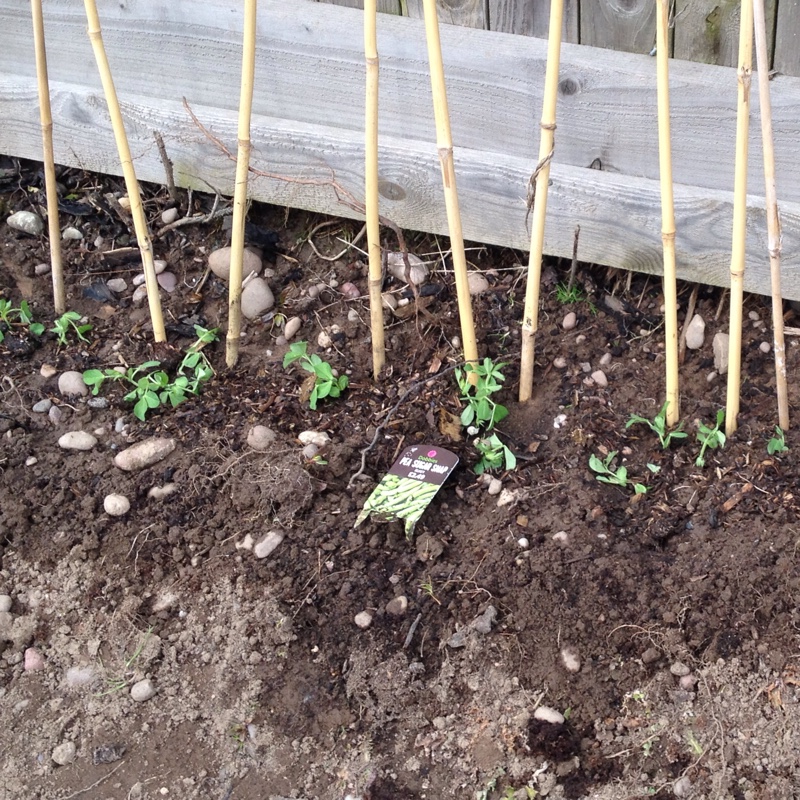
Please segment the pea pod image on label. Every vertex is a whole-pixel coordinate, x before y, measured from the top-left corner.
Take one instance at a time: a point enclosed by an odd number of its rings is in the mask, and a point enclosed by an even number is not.
[[[416,524],[435,495],[458,463],[458,456],[443,448],[427,445],[419,445],[406,448],[367,499],[354,525],[358,526],[371,514],[381,521],[404,519],[406,536],[410,539]]]

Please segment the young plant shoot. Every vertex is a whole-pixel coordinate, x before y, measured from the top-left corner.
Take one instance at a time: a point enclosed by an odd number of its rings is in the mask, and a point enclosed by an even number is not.
[[[716,423],[713,428],[702,423],[699,424],[697,438],[701,445],[701,449],[696,461],[696,466],[701,467],[705,467],[705,454],[707,449],[723,448],[726,441],[726,436],[720,428],[725,418],[725,410],[721,409],[717,412],[716,419]]]
[[[350,382],[346,375],[334,376],[331,364],[322,360],[317,354],[307,354],[307,342],[302,341],[292,344],[283,359],[283,367],[286,368],[296,361],[300,361],[300,366],[314,376],[314,384],[308,399],[310,408],[316,410],[318,400],[328,397],[338,398]]]
[[[81,315],[75,311],[68,311],[55,320],[54,325],[49,331],[56,334],[57,340],[59,346],[67,346],[68,342],[68,333],[73,332],[79,341],[84,342],[89,341],[84,334],[92,330],[93,326],[90,324],[81,324]]]
[[[473,426],[491,430],[494,426],[508,415],[508,409],[492,400],[491,395],[499,391],[505,378],[501,371],[505,363],[494,364],[487,356],[482,363],[465,365],[465,370],[456,369],[455,374],[461,394],[461,399],[467,404],[461,415],[461,424],[466,427]],[[470,372],[476,376],[474,383],[470,380]]]
[[[618,451],[610,451],[604,460],[593,454],[589,458],[589,466],[592,471],[596,473],[596,480],[605,483],[618,486],[625,489],[629,483],[627,468],[623,465],[619,465],[614,471],[611,466],[615,458]],[[647,492],[647,487],[641,483],[634,483],[633,486],[635,494],[643,494]]]
[[[771,455],[787,452],[789,449],[785,442],[785,436],[781,426],[775,426],[775,435],[768,441],[767,448],[768,454]]]
[[[632,414],[625,427],[628,429],[635,424],[646,424],[657,436],[662,448],[666,450],[672,441],[680,439],[687,438],[687,434],[681,430],[682,424],[674,431],[667,431],[667,409],[670,401],[666,401],[659,412],[653,420],[638,415]]]

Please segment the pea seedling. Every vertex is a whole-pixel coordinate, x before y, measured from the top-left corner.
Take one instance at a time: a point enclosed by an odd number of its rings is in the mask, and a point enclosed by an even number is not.
[[[631,414],[630,418],[626,424],[626,430],[635,424],[646,424],[656,434],[663,449],[667,449],[672,440],[687,438],[687,434],[681,430],[682,424],[674,431],[667,432],[666,427],[666,414],[669,401],[666,400],[660,411],[653,420],[637,415]]]
[[[502,468],[506,470],[513,470],[516,465],[516,458],[512,452],[499,438],[495,433],[490,436],[474,439],[474,445],[481,457],[473,469],[476,475],[480,475],[485,472]]]
[[[715,449],[724,447],[726,440],[726,436],[720,429],[725,416],[725,411],[721,409],[717,412],[716,419],[716,423],[714,427],[708,426],[701,422],[699,425],[697,437],[701,445],[701,449],[696,461],[696,466],[701,467],[705,467],[705,454],[707,449]]]
[[[491,399],[491,395],[499,391],[505,378],[500,369],[507,365],[503,363],[496,364],[488,357],[478,364],[467,363],[464,370],[456,369],[455,374],[461,394],[461,399],[468,404],[461,414],[461,424],[466,427],[473,425],[490,430],[509,414],[507,408]],[[469,377],[470,372],[477,376],[475,386],[471,383]]]
[[[89,342],[84,334],[92,330],[93,326],[90,324],[79,324],[81,320],[81,315],[75,311],[67,311],[54,322],[54,326],[49,330],[56,334],[58,346],[66,346],[68,343],[68,335],[71,330],[75,333],[79,341],[84,342]]]
[[[592,471],[596,473],[596,480],[605,483],[618,486],[625,489],[629,484],[627,469],[624,465],[618,466],[616,470],[612,470],[611,465],[618,451],[610,451],[604,460],[593,454],[589,458],[589,466]],[[636,494],[641,494],[646,493],[647,488],[644,484],[638,483],[634,483],[633,487]]]
[[[301,341],[292,344],[283,359],[283,367],[286,368],[296,361],[301,361],[300,366],[315,376],[315,382],[309,398],[309,405],[312,410],[316,410],[318,400],[327,397],[338,398],[350,382],[346,375],[334,376],[331,365],[321,359],[317,354],[307,354],[307,342]]]
[[[775,426],[775,435],[768,441],[767,450],[769,455],[773,455],[777,453],[783,453],[788,451],[789,449],[785,442],[785,436],[783,431],[779,426]]]
[[[0,324],[0,342],[4,342],[5,334],[12,326],[16,325],[27,326],[30,333],[35,336],[39,336],[45,331],[45,326],[40,323],[33,322],[33,315],[27,301],[21,301],[19,308],[14,308],[12,302],[4,298],[0,298]]]

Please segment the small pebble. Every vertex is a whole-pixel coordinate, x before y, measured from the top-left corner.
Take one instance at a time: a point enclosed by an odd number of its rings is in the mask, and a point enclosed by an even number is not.
[[[695,350],[702,348],[705,338],[705,332],[706,324],[703,318],[700,314],[695,314],[687,327],[685,339],[686,345],[688,349]]]
[[[107,281],[107,285],[109,289],[116,293],[121,293],[125,291],[128,287],[127,283],[124,279],[120,278],[114,278]]]
[[[44,229],[44,224],[41,218],[33,212],[23,210],[16,212],[8,217],[7,223],[10,228],[35,236],[41,235]]]
[[[706,377],[706,381],[710,384],[714,382],[718,377],[718,373],[715,371],[710,371]]]
[[[382,293],[382,303],[384,308],[391,310],[395,310],[398,306],[398,302],[396,298],[393,293],[388,292]]]
[[[670,673],[677,677],[682,677],[690,674],[690,670],[688,666],[680,662],[674,662],[670,667]]]
[[[48,263],[40,263],[35,266],[34,270],[35,276],[41,276],[49,274],[51,271],[51,265]]]
[[[164,225],[168,225],[174,222],[179,218],[180,214],[179,210],[176,208],[170,208],[164,210],[161,215],[161,220]]]
[[[62,240],[69,241],[69,240],[78,241],[83,239],[84,237],[82,232],[76,228],[72,226],[67,226],[62,233]]]
[[[131,201],[127,195],[122,195],[118,200],[119,205],[123,210],[129,211],[131,207]]]
[[[38,459],[33,456],[31,456],[26,459],[25,464],[27,467],[32,466],[38,463]]]
[[[291,340],[299,331],[301,326],[301,321],[300,317],[292,317],[286,321],[283,334],[287,342]]]
[[[248,319],[255,319],[274,306],[275,301],[274,296],[266,281],[262,278],[254,278],[247,283],[241,293],[242,315]]]
[[[177,490],[177,484],[169,482],[161,486],[154,486],[149,489],[147,496],[149,498],[159,500],[163,499],[173,493]]]
[[[154,271],[157,276],[165,272],[168,266],[166,261],[162,259],[155,259],[153,262]]]
[[[171,272],[163,272],[157,275],[157,280],[160,287],[169,293],[173,292],[177,286],[177,276]]]
[[[760,315],[756,310],[752,310],[748,312],[748,316],[751,321],[758,321],[762,318],[760,318]]]
[[[605,367],[609,366],[611,363],[613,358],[611,353],[607,352],[601,357],[600,362],[600,366]]]
[[[650,647],[644,651],[641,657],[644,664],[650,664],[658,661],[660,657],[660,653],[658,649],[654,647]]]
[[[32,411],[35,413],[48,413],[53,404],[49,398],[46,398],[36,402],[32,407]]]
[[[484,293],[489,290],[490,286],[489,282],[484,275],[479,272],[472,271],[468,273],[468,285],[470,295],[476,296]]]
[[[673,787],[673,793],[676,798],[688,798],[692,793],[692,784],[690,778],[687,776],[683,776],[674,782]]]
[[[136,288],[132,295],[131,299],[134,304],[138,304],[144,301],[147,297],[147,287],[143,284]]]
[[[146,283],[146,278],[144,273],[139,273],[133,277],[132,282],[135,287],[141,286]]]
[[[574,330],[577,325],[577,316],[575,312],[571,311],[564,316],[562,323],[562,329],[565,331],[569,331]]]
[[[118,417],[115,422],[114,429],[116,433],[121,433],[125,430],[126,426],[124,417]]]
[[[354,619],[355,623],[359,628],[364,629],[368,628],[371,624],[373,619],[372,615],[367,611],[362,611],[355,615]]]
[[[522,537],[517,540],[517,542],[518,546],[522,549],[524,550],[528,549],[529,545],[529,541],[526,537]]]
[[[339,282],[335,278],[331,278],[328,284],[329,287],[334,289],[338,287],[339,286]]]
[[[58,440],[59,447],[66,450],[89,451],[98,443],[96,437],[85,431],[77,430],[75,431],[70,431],[62,435]]]
[[[561,660],[566,670],[571,673],[576,673],[580,671],[581,663],[579,652],[577,648],[571,645],[565,645],[561,651]]]
[[[500,494],[497,502],[497,506],[501,507],[512,504],[517,501],[517,492],[512,490],[503,489]]]
[[[332,344],[332,340],[330,336],[327,332],[323,330],[319,334],[317,338],[317,342],[318,346],[324,349],[330,348]]]
[[[492,477],[489,483],[488,488],[488,494],[492,496],[499,495],[502,490],[502,483],[500,479]]]
[[[267,557],[280,545],[284,538],[284,533],[277,531],[271,531],[254,546],[254,553],[257,558],[262,559]]]
[[[347,314],[347,318],[349,322],[356,322],[360,320],[360,316],[358,312],[355,308],[350,308]]]
[[[58,383],[59,392],[63,395],[72,397],[77,396],[86,396],[88,393],[88,388],[84,380],[81,372],[75,371],[66,371],[59,376]]]
[[[48,417],[53,424],[57,425],[61,422],[63,415],[62,409],[57,406],[53,405],[48,412]]]
[[[130,509],[130,501],[124,495],[116,494],[109,494],[104,499],[104,511],[111,516],[122,516],[128,513]]]
[[[679,684],[682,689],[688,691],[692,691],[697,683],[697,678],[691,674],[680,676]]]
[[[224,247],[214,251],[209,255],[208,264],[212,272],[218,277],[227,281],[230,275],[231,247]],[[263,266],[261,258],[248,248],[244,248],[243,259],[242,277],[246,278],[250,273],[254,272],[258,275],[262,270]]]
[[[276,441],[277,435],[274,431],[267,427],[262,425],[255,425],[249,431],[247,437],[247,443],[250,448],[259,452],[265,452]]]
[[[555,543],[561,546],[566,546],[569,542],[569,537],[566,531],[562,530],[553,534],[552,538]]]
[[[93,409],[100,410],[105,409],[109,407],[109,399],[102,397],[90,397],[87,402],[88,406]]]
[[[559,356],[554,359],[553,363],[554,367],[558,369],[562,369],[566,368],[567,364],[567,360],[564,356]]]
[[[144,679],[132,685],[130,692],[132,699],[136,702],[145,702],[155,696],[156,690],[153,682],[149,679]]]
[[[77,752],[76,745],[72,741],[67,741],[56,746],[52,752],[51,757],[56,764],[63,766],[70,764],[75,760]]]
[[[315,285],[311,286],[307,289],[307,295],[312,299],[316,299],[319,295],[321,290]]]
[[[0,594],[0,613],[6,613],[10,612],[12,605],[12,599],[10,595],[6,594]]]
[[[330,441],[330,437],[327,433],[323,432],[307,430],[300,433],[298,436],[299,441],[303,444],[314,444],[321,448],[328,444]]]
[[[720,375],[727,374],[728,364],[729,335],[723,332],[719,332],[715,334],[712,345],[713,349],[715,370]]]
[[[766,354],[770,353],[771,347],[770,343],[766,342],[762,342],[759,346],[760,351],[765,354]]]
[[[399,595],[388,602],[386,606],[386,613],[392,616],[401,616],[406,613],[408,606],[408,598],[404,595]]]
[[[175,450],[176,444],[175,439],[157,438],[152,438],[140,442],[118,453],[114,458],[114,462],[117,467],[125,471],[136,471],[152,465],[162,460]]]
[[[409,252],[408,257],[409,264],[410,282],[418,286],[425,283],[429,274],[427,267],[418,256]],[[403,255],[398,252],[392,252],[387,254],[387,269],[394,278],[401,282],[406,283],[405,272],[405,266]]]
[[[346,282],[340,286],[340,291],[346,300],[356,300],[361,296],[361,292],[357,286],[351,282]]]
[[[43,655],[34,647],[30,647],[25,650],[24,657],[24,670],[27,672],[41,671],[45,667]]]
[[[540,706],[535,710],[533,715],[535,719],[553,724],[563,725],[565,721],[564,715],[552,708],[547,706]]]
[[[579,334],[576,338],[575,340],[576,344],[581,344],[585,342],[586,340],[586,335],[584,334]]]
[[[88,666],[82,667],[72,667],[68,668],[65,674],[65,680],[68,686],[72,688],[80,688],[89,685],[95,681],[97,677],[92,667]]]
[[[606,388],[608,385],[608,380],[606,375],[603,370],[597,370],[591,373],[591,378],[598,387],[602,388]]]
[[[319,451],[319,447],[313,443],[309,443],[303,448],[302,453],[303,457],[308,461],[312,460],[317,455]]]

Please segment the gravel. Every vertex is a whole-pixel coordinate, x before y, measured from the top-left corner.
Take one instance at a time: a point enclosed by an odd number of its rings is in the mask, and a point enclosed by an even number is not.
[[[157,275],[157,281],[160,287],[165,291],[169,293],[173,292],[177,287],[178,280],[176,275],[171,272],[163,272]]]
[[[52,406],[52,402],[49,398],[45,398],[35,403],[32,407],[32,411],[35,413],[47,413]]]
[[[470,295],[476,296],[484,293],[489,290],[490,286],[489,281],[481,273],[472,271],[468,273],[468,286]]]
[[[177,208],[170,208],[164,210],[161,215],[161,220],[164,225],[170,224],[176,221],[179,217],[180,213]]]
[[[156,690],[153,682],[149,679],[143,679],[134,684],[131,688],[130,693],[133,700],[140,703],[145,702],[155,696]]]
[[[299,332],[301,325],[301,321],[300,317],[293,317],[288,319],[285,325],[283,334],[287,341],[289,341]]]
[[[60,393],[65,396],[86,396],[89,390],[83,379],[82,373],[77,371],[66,371],[59,376],[58,383],[58,388]]]
[[[581,661],[578,649],[572,645],[565,645],[561,650],[561,660],[566,670],[571,673],[576,673],[580,671],[581,667]]]
[[[688,349],[695,350],[702,348],[705,340],[705,332],[706,324],[703,318],[700,314],[695,314],[687,327],[685,341]]]
[[[686,665],[680,662],[674,662],[670,667],[670,672],[673,676],[680,677],[686,676],[690,674],[690,668]]]
[[[427,267],[419,257],[413,254],[409,253],[408,258],[410,269],[410,282],[418,286],[422,285],[426,282],[429,272]],[[402,283],[406,283],[405,272],[405,266],[402,254],[398,252],[392,252],[387,254],[387,269],[394,278]]]
[[[571,311],[564,316],[562,323],[562,329],[565,331],[569,331],[574,330],[577,325],[577,316],[575,312]]]
[[[51,755],[52,760],[58,765],[63,766],[70,764],[75,760],[77,753],[77,749],[75,743],[70,741],[66,741],[55,747]]]
[[[597,370],[592,372],[590,377],[598,387],[602,388],[606,388],[608,385],[608,378],[603,370]]]
[[[534,712],[533,717],[538,720],[554,724],[561,725],[565,724],[565,717],[559,711],[547,706],[539,706]]]
[[[250,448],[259,452],[263,452],[269,449],[273,445],[277,438],[277,434],[271,429],[262,425],[255,425],[249,431],[247,437],[247,444]]]
[[[66,450],[89,451],[98,443],[96,437],[89,433],[84,431],[79,430],[77,431],[71,431],[64,434],[59,438],[58,443],[59,447]]]
[[[488,495],[494,496],[499,495],[502,490],[502,484],[501,480],[495,477],[492,477],[489,482],[488,489]]]
[[[116,494],[109,494],[104,499],[103,505],[105,512],[111,516],[122,516],[128,513],[131,507],[130,502],[124,495]]]
[[[300,433],[298,436],[299,441],[305,445],[310,444],[314,444],[321,448],[328,444],[330,441],[330,437],[328,433],[308,430]]]
[[[404,595],[399,595],[388,602],[385,609],[387,614],[391,616],[402,616],[406,613],[408,606],[408,598]]]
[[[121,278],[114,278],[107,281],[107,285],[109,289],[116,293],[121,293],[127,290],[128,286],[126,281]]]
[[[277,531],[270,531],[254,546],[254,553],[257,558],[262,559],[267,557],[272,554],[275,549],[280,545],[284,538],[284,533]]]
[[[729,335],[723,332],[719,332],[715,334],[712,344],[713,349],[715,370],[719,375],[723,375],[727,373],[728,363]]]
[[[367,611],[362,611],[355,615],[354,619],[355,623],[359,628],[364,629],[368,628],[371,624],[373,620],[372,614]]]

